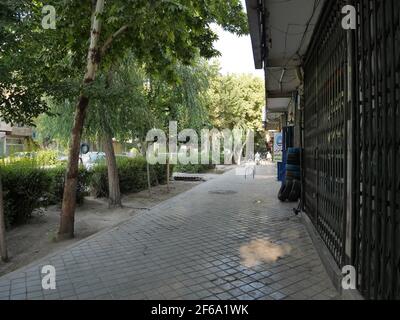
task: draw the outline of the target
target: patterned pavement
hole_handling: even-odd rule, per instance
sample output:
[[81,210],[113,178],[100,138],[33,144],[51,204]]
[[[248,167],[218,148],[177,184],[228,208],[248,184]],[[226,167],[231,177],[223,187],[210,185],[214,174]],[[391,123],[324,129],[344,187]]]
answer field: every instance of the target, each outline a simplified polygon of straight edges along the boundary
[[[328,277],[303,223],[292,212],[293,204],[281,203],[276,197],[279,187],[275,177],[275,167],[270,166],[258,167],[255,179],[237,175],[235,170],[208,181],[145,212],[139,213],[130,220],[114,228],[99,233],[59,252],[0,278],[0,300],[41,299],[101,299],[192,300],[228,300],[335,299],[339,297]],[[56,290],[43,290],[41,268],[47,264],[56,268]]]

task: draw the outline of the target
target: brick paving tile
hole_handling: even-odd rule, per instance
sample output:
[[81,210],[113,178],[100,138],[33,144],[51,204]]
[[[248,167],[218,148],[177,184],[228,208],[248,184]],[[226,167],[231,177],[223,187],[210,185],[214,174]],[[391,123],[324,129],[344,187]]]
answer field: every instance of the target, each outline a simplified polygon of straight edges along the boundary
[[[301,220],[292,213],[293,204],[281,203],[276,197],[279,186],[275,177],[275,168],[271,165],[257,168],[256,179],[246,179],[234,170],[210,180],[186,192],[166,201],[147,212],[137,215],[115,228],[100,233],[28,266],[0,278],[0,300],[43,299],[173,299],[246,300],[317,299],[334,299],[339,295],[330,282],[309,236]],[[46,291],[41,288],[41,268],[44,264],[56,266],[57,285],[55,290]],[[272,247],[282,252],[279,256],[268,255]]]

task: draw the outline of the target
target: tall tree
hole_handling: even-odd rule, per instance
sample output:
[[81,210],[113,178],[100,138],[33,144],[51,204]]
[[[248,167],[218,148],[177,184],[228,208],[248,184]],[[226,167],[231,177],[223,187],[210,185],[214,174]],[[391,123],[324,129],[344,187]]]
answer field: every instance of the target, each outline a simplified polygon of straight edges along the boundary
[[[206,103],[210,119],[212,126],[220,130],[237,128],[245,131],[252,130],[254,133],[256,151],[263,151],[265,148],[265,132],[262,125],[262,110],[265,104],[265,93],[263,80],[255,76],[243,74],[233,74],[223,75],[219,74],[211,79],[210,87],[207,94]],[[242,138],[242,147],[246,140],[245,137]],[[243,150],[236,150],[237,154],[243,152]]]
[[[47,109],[41,98],[45,92],[45,84],[48,80],[43,64],[36,65],[35,57],[40,51],[36,34],[27,28],[22,21],[25,13],[29,12],[30,7],[27,1],[17,0],[13,1],[9,0],[0,0],[0,119],[8,123],[23,123],[32,124],[32,120]],[[32,72],[27,66],[36,66],[37,72]]]
[[[90,90],[91,101],[86,118],[86,124],[82,134],[83,138],[90,141],[101,141],[106,157],[108,171],[109,195],[109,201],[110,207],[121,206],[121,197],[119,185],[118,170],[113,145],[114,137],[120,142],[124,142],[135,139],[136,135],[144,135],[151,127],[151,116],[148,111],[146,92],[144,85],[146,78],[143,69],[134,60],[130,54],[122,62],[119,66],[114,66],[108,73],[103,72],[99,73]],[[73,106],[71,102],[78,87],[77,80],[73,80],[69,87],[74,88],[69,98],[59,101],[55,99],[49,99],[50,110],[48,115],[44,114],[38,118],[36,122],[39,139],[45,141],[54,140],[63,145],[68,145],[70,140],[70,129],[73,122]]]
[[232,129],[236,126],[240,126],[257,131],[262,131],[262,110],[265,103],[265,93],[263,80],[254,76],[245,74],[233,75],[219,75],[211,79],[211,83],[207,95],[207,107],[213,126],[220,130],[225,129]]
[[[25,28],[20,25],[25,13],[29,11],[29,4],[25,1],[17,0],[13,1],[7,0],[2,0],[0,4],[0,92],[0,119],[11,124],[17,123],[22,124],[32,124],[35,117],[48,109],[45,104],[40,100],[45,91],[44,86],[38,85],[32,85],[32,83],[43,83],[44,76],[34,75],[26,69],[22,70],[24,65],[28,65],[32,58],[29,51],[21,51],[21,47],[24,46],[24,40],[32,39],[28,36],[23,38],[21,33],[17,37],[17,30],[21,31]],[[0,254],[1,260],[6,261],[8,260],[5,229],[3,194],[1,174],[0,169]],[[39,70],[43,66],[38,66]],[[20,59],[16,60],[17,55]]]
[[[59,238],[70,238],[74,236],[74,221],[76,205],[76,191],[78,178],[80,143],[89,101],[89,97],[83,93],[79,97],[75,110],[75,115],[74,122],[71,133],[71,139],[68,164],[63,197],[61,219],[60,217]],[[84,76],[83,83],[86,85],[91,83],[95,80],[96,72],[99,67],[100,59],[100,47],[99,43],[100,39],[102,22],[102,17],[104,10],[104,0],[97,0],[92,11],[92,22],[90,36],[90,42],[87,61],[86,72]]]
[[[158,127],[165,131],[169,131],[169,123],[172,121],[178,121],[178,130],[190,128],[198,131],[208,124],[208,116],[204,98],[209,85],[209,78],[211,78],[214,71],[214,66],[212,66],[206,61],[202,59],[198,59],[194,65],[188,66],[178,64],[175,71],[178,81],[170,83],[161,77],[153,78],[151,82],[151,96],[152,102],[150,106],[153,112],[156,116]],[[167,182],[169,182],[170,174],[170,170],[169,157],[167,157]],[[172,150],[164,150],[169,154]],[[167,186],[169,192],[169,184]]]
[[[130,13],[129,7],[119,2],[109,7],[113,11],[118,12],[122,18],[118,29],[106,39],[100,48],[99,43],[101,28],[101,20],[104,9],[104,0],[97,0],[96,8],[93,12],[93,19],[91,37],[91,43],[88,60],[87,71],[84,82],[89,84],[93,79],[102,59],[113,42],[128,29],[133,28],[128,34],[146,33],[142,38],[146,39],[145,44],[134,49],[138,49],[137,56],[149,61],[149,65],[152,69],[156,59],[164,60],[162,64],[169,66],[174,59],[181,59],[188,64],[194,58],[196,50],[200,48],[200,54],[209,57],[216,53],[212,45],[215,36],[208,25],[212,22],[220,22],[228,27],[236,27],[231,22],[231,17],[226,17],[226,14],[221,12],[220,2],[216,1],[215,6],[207,6],[206,2],[178,1],[148,1],[141,9],[148,20],[142,21],[133,20],[131,16],[126,16],[126,13]],[[74,227],[75,196],[77,180],[77,172],[80,136],[83,128],[86,110],[90,98],[82,94],[76,109],[76,118],[72,133],[72,137],[66,183],[65,187],[59,234],[60,237],[73,237]],[[117,50],[123,50],[127,48],[126,43],[120,42]],[[117,16],[112,15],[107,22],[120,20]],[[230,5],[234,4],[241,9],[240,4],[232,0],[227,2]],[[149,40],[156,52],[148,51]],[[155,31],[156,35],[155,40],[151,33]],[[238,17],[243,17],[240,10]],[[133,7],[133,2],[127,1]],[[154,48],[154,42],[159,45]]]
[[[65,93],[64,81],[66,77],[84,73],[81,89],[75,111],[75,118],[70,141],[70,150],[59,233],[60,238],[73,237],[74,229],[75,195],[76,190],[80,141],[91,96],[89,92],[98,71],[107,70],[109,65],[117,62],[128,50],[132,50],[140,62],[145,64],[149,70],[167,75],[172,81],[174,77],[172,66],[178,61],[189,65],[198,54],[209,59],[218,53],[213,47],[213,42],[217,37],[211,27],[211,23],[217,23],[229,31],[241,34],[247,32],[246,18],[240,0],[216,0],[204,1],[182,0],[118,0],[113,2],[102,0],[71,1],[57,0],[51,1],[57,12],[57,30],[42,30],[41,24],[43,1],[31,1],[15,0],[26,5],[21,11],[19,22],[22,26],[14,34],[14,39],[18,39],[18,45],[23,51],[14,50],[19,60],[22,52],[35,58],[35,63],[25,66],[19,64],[20,70],[28,70],[38,78],[46,78],[51,81],[32,81],[27,90],[35,85],[46,90],[47,95],[61,95]],[[22,38],[36,40],[30,53],[25,50]],[[90,45],[89,50],[86,45],[90,30]],[[9,49],[8,58],[12,56]]]
[[[105,89],[102,94],[94,100],[93,111],[88,123],[90,128],[99,128],[93,134],[100,136],[105,150],[108,173],[109,197],[109,203],[110,207],[122,206],[117,163],[113,143],[113,138],[117,138],[121,142],[132,140],[134,135],[141,130],[143,126],[149,126],[150,118],[146,113],[146,102],[144,90],[144,74],[141,69],[134,60],[132,56],[128,56],[119,67],[110,69],[105,79]],[[138,117],[141,117],[141,122],[137,121]],[[111,108],[114,112],[108,112]]]

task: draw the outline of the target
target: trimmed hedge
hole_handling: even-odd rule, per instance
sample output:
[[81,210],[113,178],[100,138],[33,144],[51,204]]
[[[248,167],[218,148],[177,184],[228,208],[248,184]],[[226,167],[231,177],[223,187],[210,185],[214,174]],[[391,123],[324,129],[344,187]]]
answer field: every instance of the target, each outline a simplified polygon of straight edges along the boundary
[[[50,191],[47,197],[48,203],[50,205],[60,204],[62,203],[64,188],[66,172],[66,166],[60,166],[52,168],[46,170],[47,174],[52,177],[52,183]],[[87,193],[87,188],[90,178],[91,173],[84,168],[80,166],[79,172],[77,189],[76,200],[78,205],[82,205],[84,201],[84,198]]]
[[[0,170],[3,186],[4,207],[6,223],[8,227],[25,223],[31,216],[34,211],[45,207],[49,205],[61,203],[63,194],[64,181],[66,168],[63,166],[47,169],[38,167],[34,161],[23,161],[14,163],[4,166],[0,166]],[[82,204],[86,190],[88,174],[83,168],[80,171],[77,193],[77,203]]]
[[50,150],[44,150],[37,152],[36,157],[37,163],[42,166],[50,166],[59,165],[60,163],[60,161],[58,161],[58,152]]
[[64,165],[67,161],[59,161],[59,155],[60,155],[58,151],[48,150],[41,150],[36,152],[25,152],[18,156],[11,156],[4,159],[2,161],[7,164],[13,164],[20,163],[24,164],[29,163],[32,165],[41,166],[59,166]]
[[175,172],[188,173],[204,173],[210,170],[215,169],[215,165],[211,164],[207,165],[199,164],[189,164],[185,165],[181,164],[178,164],[175,168]]
[[[209,164],[200,164],[202,157],[203,156],[199,156],[198,160],[199,164],[179,164],[175,166],[175,172],[186,173],[194,173],[192,174],[201,173],[205,173],[216,168],[216,166],[213,162],[213,155],[209,153]],[[220,163],[223,164],[224,162],[224,152],[220,153]]]
[[[145,158],[141,157],[137,157],[135,158],[117,158],[117,164],[119,175],[121,193],[125,194],[139,192],[147,189],[148,184],[147,181],[147,171]],[[101,164],[93,168],[90,179],[90,186],[91,194],[96,197],[108,197],[108,176],[107,167],[105,164]],[[153,186],[166,183],[166,165],[156,165],[154,166],[150,166],[150,175],[151,185]],[[171,165],[171,174],[173,169]]]
[[1,167],[1,175],[3,186],[4,209],[6,226],[8,226],[25,223],[31,216],[35,209],[38,209],[44,206],[46,196],[50,191],[52,180],[51,176],[46,174],[46,170],[24,164],[15,164]]
[[[5,216],[7,227],[26,223],[34,211],[46,207],[50,205],[61,204],[62,200],[65,179],[66,169],[65,165],[49,168],[40,168],[35,160],[30,160],[24,159],[24,160],[5,165],[0,165],[0,173],[2,178]],[[121,193],[134,193],[147,189],[147,177],[146,160],[140,156],[136,158],[117,158],[117,163],[119,171]],[[82,167],[79,172],[77,192],[77,204],[82,204],[89,188],[96,197],[108,197],[108,181],[107,168],[105,164],[100,164],[89,172]],[[166,184],[166,165],[150,166],[151,185]],[[171,174],[173,170],[173,166],[171,166]]]

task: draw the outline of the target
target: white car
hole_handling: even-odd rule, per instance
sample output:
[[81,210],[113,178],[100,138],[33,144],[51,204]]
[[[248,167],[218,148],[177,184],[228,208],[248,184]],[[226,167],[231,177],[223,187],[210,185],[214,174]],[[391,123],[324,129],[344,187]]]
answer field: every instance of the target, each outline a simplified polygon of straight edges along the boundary
[[105,160],[105,156],[106,157],[104,152],[90,152],[86,154],[81,156],[81,162],[86,169],[89,170],[93,169],[93,168],[101,162]]

